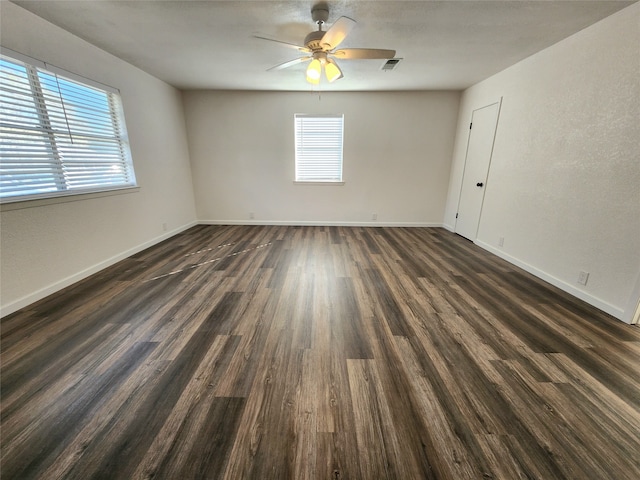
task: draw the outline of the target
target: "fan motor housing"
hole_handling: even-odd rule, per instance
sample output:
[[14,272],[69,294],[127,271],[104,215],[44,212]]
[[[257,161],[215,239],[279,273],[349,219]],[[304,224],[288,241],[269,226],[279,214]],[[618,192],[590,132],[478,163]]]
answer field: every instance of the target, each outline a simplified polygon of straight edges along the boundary
[[313,51],[322,49],[321,40],[326,32],[322,31],[313,31],[306,36],[304,42],[305,47],[306,47]]

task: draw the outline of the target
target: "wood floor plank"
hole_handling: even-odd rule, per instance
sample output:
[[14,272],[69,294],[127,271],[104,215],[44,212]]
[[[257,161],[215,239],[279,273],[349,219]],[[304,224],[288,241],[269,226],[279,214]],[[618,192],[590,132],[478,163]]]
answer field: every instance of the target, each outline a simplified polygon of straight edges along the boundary
[[[557,387],[547,383],[537,386],[535,380],[522,372],[517,361],[498,361],[495,365],[505,379],[504,394],[512,398],[518,398],[513,410],[519,420],[535,437],[538,444],[542,446],[558,470],[556,475],[560,475],[564,478],[606,478],[607,472],[585,455],[580,446],[575,444],[581,440],[573,436],[572,429],[562,423],[554,411],[548,391]],[[536,385],[535,390],[531,385]]]
[[75,480],[190,479],[417,479],[442,480],[501,479],[636,480],[640,466],[640,327],[628,326],[442,228],[198,225],[0,320],[0,477],[10,479]]
[[232,332],[240,338],[239,345],[232,358],[225,374],[216,387],[215,396],[226,397],[244,397],[248,396],[256,374],[259,359],[264,351],[265,340],[269,330],[269,323],[263,320],[269,317],[275,306],[269,303],[268,294],[264,293],[255,295],[244,313],[250,319],[253,326],[251,330],[247,325],[240,325]]
[[295,434],[293,477],[299,479],[316,479],[315,466],[317,462],[317,452],[316,448],[318,431],[317,420],[317,384],[313,375],[316,370],[316,363],[315,352],[309,349],[304,349],[302,357],[302,373],[300,381],[300,388],[296,403],[296,410],[294,416],[294,428]]
[[[547,355],[551,361],[566,375],[569,380],[566,384],[584,401],[588,402],[589,407],[585,411],[595,413],[597,418],[604,415],[609,422],[615,423],[617,427],[627,431],[631,437],[640,440],[640,417],[636,415],[637,409],[625,401],[625,399],[612,390],[601,384],[571,358],[560,354]],[[611,433],[619,431],[616,427]]]
[[477,436],[478,444],[490,463],[493,467],[490,478],[497,480],[514,480],[518,479],[525,480],[533,478],[543,478],[539,472],[534,472],[529,469],[527,465],[518,460],[519,455],[514,455],[504,443],[504,439],[509,437],[505,435],[491,434],[482,434]]
[[242,478],[258,478],[262,472],[275,478],[293,478],[295,452],[294,448],[296,435],[295,426],[296,398],[302,373],[302,352],[290,349],[291,337],[280,336],[276,334],[266,342],[274,344],[274,348],[265,360],[264,373],[258,377],[247,400],[245,411],[241,419],[235,442],[224,477],[229,479]]
[[[237,338],[222,335],[217,337],[199,366],[197,371],[183,391],[177,402],[134,472],[131,478],[157,478],[161,476],[168,478],[179,478],[179,473],[187,460],[201,443],[209,443],[211,437],[199,431],[202,426],[211,424],[209,412],[215,402],[212,393],[226,369],[225,360],[234,349]],[[216,417],[213,424],[223,424],[226,419]],[[226,413],[227,403],[217,404],[224,405],[221,410]],[[192,463],[199,461],[192,458]]]
[[392,452],[387,451],[387,442],[394,443],[398,440],[385,435],[385,411],[384,398],[379,395],[383,392],[376,391],[377,379],[373,360],[348,360],[347,365],[350,389],[352,393],[352,397],[356,434],[360,456],[360,478],[375,478],[379,479],[396,478],[404,478],[396,476],[398,466],[393,464]]
[[[403,354],[404,362],[409,373],[413,378],[414,395],[420,419],[425,423],[423,427],[429,436],[425,446],[435,473],[435,478],[482,478],[482,467],[475,464],[472,458],[478,452],[470,452],[464,444],[464,439],[460,438],[461,432],[457,432],[456,426],[450,423],[451,418],[447,411],[449,405],[443,404],[430,380],[432,376],[432,370],[423,368],[423,362],[417,357],[415,347],[406,339],[400,337],[396,340]],[[459,421],[463,421],[461,416]]]
[[404,364],[401,350],[398,346],[397,340],[403,340],[405,337],[393,337],[387,324],[373,315],[366,324],[368,337],[372,338],[372,346],[375,360],[376,372],[380,382],[378,388],[381,393],[386,399],[386,404],[394,407],[388,410],[392,425],[403,425],[402,434],[398,437],[398,441],[401,445],[403,463],[405,463],[409,478],[436,478],[430,457],[429,445],[431,440],[427,432],[427,427],[420,419],[418,403],[413,395],[415,391],[412,387],[413,379],[409,371]]
[[162,463],[155,474],[146,478],[173,480],[171,479],[192,479],[221,478],[233,444],[234,437],[228,434],[229,431],[236,431],[242,415],[245,399],[228,397],[224,398],[209,396],[210,403],[199,414],[187,419],[189,425],[184,427],[179,433],[179,439],[164,458]]
[[[73,389],[68,389],[57,398],[58,402],[46,411],[41,411],[39,416],[33,416],[26,412],[25,423],[31,427],[11,439],[10,449],[6,450],[6,454],[13,456],[18,460],[8,465],[3,460],[2,473],[8,478],[31,478],[37,470],[49,465],[57,458],[66,444],[72,440],[74,434],[82,428],[91,415],[92,411],[114,393],[157,346],[157,343],[137,343],[126,355],[122,355],[119,362],[105,374],[94,379],[85,385],[79,384]],[[33,435],[34,431],[46,430],[47,435]]]

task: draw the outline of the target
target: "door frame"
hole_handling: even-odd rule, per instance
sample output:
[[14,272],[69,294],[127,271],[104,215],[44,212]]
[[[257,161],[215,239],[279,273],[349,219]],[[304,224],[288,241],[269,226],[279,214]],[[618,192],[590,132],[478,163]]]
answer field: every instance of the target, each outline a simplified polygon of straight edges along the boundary
[[478,224],[474,236],[473,243],[477,238],[477,234],[481,222],[484,202],[491,167],[497,134],[503,98],[501,95],[498,100],[471,110],[471,116],[469,120],[470,126],[468,133],[463,171],[460,182],[458,200],[456,207],[456,216],[452,231],[456,232],[456,227],[458,219],[458,212],[459,210],[467,164],[469,147],[472,130],[473,115],[476,111],[498,104],[498,110],[496,115],[495,126],[493,137],[491,144],[491,148],[487,170],[487,179],[482,194],[482,198],[478,220]]
[[630,324],[640,325],[640,275],[638,275],[632,292],[629,301],[628,301],[624,312],[623,321]]

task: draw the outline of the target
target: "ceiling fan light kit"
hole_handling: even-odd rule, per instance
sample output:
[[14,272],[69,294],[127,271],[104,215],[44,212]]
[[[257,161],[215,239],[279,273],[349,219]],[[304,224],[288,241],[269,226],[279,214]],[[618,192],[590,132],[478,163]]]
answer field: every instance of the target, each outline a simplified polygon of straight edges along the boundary
[[321,71],[322,67],[321,62],[317,59],[313,59],[310,63],[306,71],[306,78],[308,82],[315,85],[319,84],[321,76]]
[[254,37],[278,43],[295,48],[308,55],[282,63],[267,70],[280,70],[304,62],[310,61],[306,71],[306,80],[313,85],[319,85],[323,68],[326,79],[331,83],[343,77],[343,73],[332,57],[348,60],[369,59],[392,59],[395,55],[395,50],[358,48],[349,48],[336,50],[349,33],[356,23],[353,19],[343,16],[338,19],[327,31],[323,31],[322,27],[329,17],[328,6],[326,2],[321,2],[313,7],[311,11],[313,20],[318,26],[318,30],[308,34],[304,41],[304,47],[287,42],[259,36]]
[[325,73],[327,80],[331,83],[343,77],[342,72],[336,63],[331,59],[327,59],[327,63],[325,65]]

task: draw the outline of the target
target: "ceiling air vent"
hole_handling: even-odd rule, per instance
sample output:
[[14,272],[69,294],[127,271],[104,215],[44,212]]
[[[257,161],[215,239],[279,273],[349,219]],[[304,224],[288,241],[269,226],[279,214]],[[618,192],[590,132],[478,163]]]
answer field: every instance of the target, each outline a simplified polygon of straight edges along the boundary
[[398,64],[402,59],[400,58],[395,58],[387,60],[383,65],[381,70],[386,71],[393,70]]

